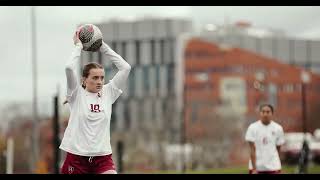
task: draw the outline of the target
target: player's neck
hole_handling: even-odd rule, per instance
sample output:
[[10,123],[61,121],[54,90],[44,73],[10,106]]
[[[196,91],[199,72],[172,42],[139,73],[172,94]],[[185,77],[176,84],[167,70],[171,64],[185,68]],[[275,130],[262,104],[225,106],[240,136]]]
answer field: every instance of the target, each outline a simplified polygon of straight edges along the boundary
[[266,126],[270,124],[271,122],[271,120],[267,121],[260,120],[262,124]]

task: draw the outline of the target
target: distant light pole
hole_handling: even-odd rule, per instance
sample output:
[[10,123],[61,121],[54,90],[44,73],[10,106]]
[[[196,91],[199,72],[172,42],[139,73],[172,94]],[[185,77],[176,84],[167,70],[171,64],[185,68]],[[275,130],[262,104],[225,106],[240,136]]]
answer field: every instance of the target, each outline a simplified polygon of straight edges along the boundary
[[60,166],[60,152],[59,148],[60,142],[59,132],[60,134],[59,113],[59,97],[60,93],[59,92],[60,87],[58,84],[57,89],[57,93],[54,97],[53,102],[54,107],[53,122],[53,130],[54,134],[53,139],[54,151],[53,156],[54,154],[54,172],[55,174],[59,174]]
[[186,81],[184,81],[183,84],[183,101],[182,112],[182,116],[180,130],[180,143],[181,149],[182,149],[180,153],[182,154],[180,156],[181,160],[181,173],[185,173],[186,169],[185,162],[185,151],[184,147],[186,142],[186,129],[185,125],[186,113],[186,88]]
[[302,102],[302,123],[304,136],[302,149],[301,152],[299,162],[299,173],[307,173],[308,160],[309,152],[309,147],[307,139],[307,109],[306,104],[307,106],[306,100],[307,102],[306,93],[306,88],[307,84],[311,81],[309,73],[305,71],[304,70],[301,74],[302,86],[301,90]]
[[37,100],[37,57],[36,40],[37,42],[36,35],[36,24],[35,7],[32,6],[31,9],[31,48],[32,54],[31,52],[32,68],[32,78],[33,98],[33,117],[32,146],[32,156],[31,164],[30,169],[31,167],[31,171],[35,171],[36,165],[38,161],[39,151],[39,121],[38,117]]

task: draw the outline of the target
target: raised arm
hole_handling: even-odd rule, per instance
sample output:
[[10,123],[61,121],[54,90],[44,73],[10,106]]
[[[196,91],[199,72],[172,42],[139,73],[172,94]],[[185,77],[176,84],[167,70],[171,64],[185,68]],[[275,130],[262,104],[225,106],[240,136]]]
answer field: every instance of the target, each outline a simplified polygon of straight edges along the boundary
[[77,75],[77,70],[80,63],[80,60],[81,50],[83,47],[81,42],[78,38],[78,31],[77,31],[74,36],[73,38],[75,46],[71,55],[71,56],[67,62],[65,68],[66,75],[67,81],[67,99],[69,99],[72,95],[73,91],[76,89],[79,84],[79,78]]
[[103,54],[105,54],[108,58],[118,69],[118,71],[111,81],[117,88],[122,89],[124,88],[127,79],[131,69],[131,66],[118,54],[110,48],[107,44],[103,42],[101,47],[100,50]]

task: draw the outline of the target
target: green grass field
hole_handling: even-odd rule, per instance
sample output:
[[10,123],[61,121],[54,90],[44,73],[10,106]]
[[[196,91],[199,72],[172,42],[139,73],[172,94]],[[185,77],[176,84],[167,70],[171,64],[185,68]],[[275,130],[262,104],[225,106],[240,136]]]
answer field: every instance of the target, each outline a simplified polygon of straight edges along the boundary
[[[186,174],[248,174],[248,169],[245,165],[244,167],[225,168],[221,168],[208,170],[198,171],[189,171],[191,170],[186,171]],[[282,173],[285,174],[295,174],[295,172],[297,168],[297,166],[290,166],[284,165],[282,168]],[[320,165],[310,165],[308,168],[308,173],[311,174],[320,174]],[[173,171],[162,171],[148,172],[148,174],[181,174],[179,173],[181,172],[172,170]]]

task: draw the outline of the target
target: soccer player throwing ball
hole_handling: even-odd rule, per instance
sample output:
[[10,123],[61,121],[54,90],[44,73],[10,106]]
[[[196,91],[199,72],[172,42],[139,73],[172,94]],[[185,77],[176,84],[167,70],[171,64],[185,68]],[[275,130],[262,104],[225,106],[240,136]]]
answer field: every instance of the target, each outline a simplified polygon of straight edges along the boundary
[[80,56],[83,46],[79,38],[79,31],[77,31],[73,38],[75,46],[71,58],[67,63],[65,69],[67,81],[67,99],[65,103],[68,103],[71,111],[67,128],[66,129],[60,147],[63,150],[67,152],[65,160],[61,170],[62,174],[81,174],[85,173],[102,174],[117,174],[112,158],[112,152],[110,140],[110,125],[112,105],[121,94],[127,80],[131,67],[124,59],[110,48],[107,44],[103,42],[100,51],[105,54],[108,58],[118,69],[116,75],[106,84],[104,84],[105,78],[104,67],[96,63],[89,63],[83,67],[81,85],[79,82],[80,77],[77,76],[77,67],[80,63]]
[[284,145],[284,135],[283,128],[277,123],[272,120],[274,110],[273,106],[268,104],[260,105],[260,120],[257,121],[251,124],[248,129],[245,136],[245,140],[249,142],[250,150],[249,173],[252,174],[277,174],[281,173],[281,164],[279,154],[280,148],[283,143]]

